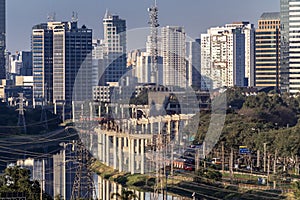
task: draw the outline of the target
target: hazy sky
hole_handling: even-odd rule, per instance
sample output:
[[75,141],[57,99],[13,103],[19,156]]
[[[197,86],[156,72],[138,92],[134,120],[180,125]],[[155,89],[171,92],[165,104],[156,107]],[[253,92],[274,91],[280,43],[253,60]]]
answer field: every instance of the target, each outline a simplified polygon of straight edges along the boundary
[[[12,52],[19,50],[30,50],[30,41],[31,29],[33,25],[47,21],[48,14],[56,12],[56,20],[66,21],[71,19],[73,11],[78,12],[79,21],[79,25],[85,24],[88,28],[92,28],[94,32],[94,38],[102,38],[102,18],[107,8],[113,13],[120,15],[120,17],[127,20],[127,25],[128,29],[139,28],[148,26],[148,17],[147,8],[152,4],[153,0],[7,0],[7,49]],[[275,11],[279,11],[279,0],[158,0],[159,10],[159,21],[161,26],[170,25],[177,25],[184,26],[187,33],[191,38],[199,37],[200,33],[205,32],[207,28],[214,26],[220,26],[235,21],[249,21],[255,24],[262,13],[267,11],[271,12]]]

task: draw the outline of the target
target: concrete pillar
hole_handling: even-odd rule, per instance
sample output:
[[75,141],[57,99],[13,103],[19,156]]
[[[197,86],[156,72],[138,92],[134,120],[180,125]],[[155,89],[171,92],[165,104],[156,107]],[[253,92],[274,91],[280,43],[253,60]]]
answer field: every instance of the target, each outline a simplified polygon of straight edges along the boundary
[[103,140],[102,135],[103,134],[97,134],[98,140],[98,145],[97,143],[98,150],[98,154],[97,152],[98,156],[97,154],[99,160],[102,161],[102,147],[103,143],[102,138]]
[[105,154],[106,150],[106,134],[104,133],[101,134],[102,140],[102,162],[105,163],[106,161],[106,152]]
[[127,131],[130,135],[131,133],[130,134],[131,129],[131,123],[129,119],[127,122]]
[[104,185],[103,187],[103,181],[101,176],[98,176],[98,191],[99,193],[97,197],[98,199],[102,199],[103,197],[103,189]]
[[113,139],[113,167],[116,171],[117,167],[117,138],[114,134]]
[[89,113],[90,115],[89,116],[91,121],[93,118],[93,104],[91,101],[89,104]]
[[106,184],[105,179],[102,179],[101,177],[102,189],[102,197],[100,198],[105,199],[106,197]]
[[131,147],[132,145],[131,140],[132,139],[128,138],[128,154],[129,160],[128,167],[128,171],[132,172],[131,171]]
[[109,112],[109,104],[105,104],[106,108],[106,114],[110,113]]
[[107,135],[106,136],[106,142],[105,143],[106,147],[106,151],[105,149],[106,153],[106,162],[105,162],[107,166],[109,166],[110,158],[110,142],[109,137],[111,136]]
[[72,122],[75,122],[75,103],[76,102],[72,101]]
[[121,119],[122,119],[126,118],[124,116],[124,108],[121,104],[121,109],[120,107],[121,111]]
[[149,123],[145,124],[145,128],[146,130],[144,134],[149,134],[149,128],[148,124]]
[[108,181],[106,181],[106,198],[103,199],[110,199],[110,182]]
[[123,159],[122,150],[123,150],[122,145],[122,137],[119,137],[118,140],[118,158],[119,168],[119,172],[123,171],[123,166],[122,168],[123,164],[122,161],[123,163]]
[[131,168],[130,166],[131,170],[130,169],[132,175],[133,174],[135,173],[135,159],[134,161],[135,153],[135,140],[133,139],[130,140],[131,146],[130,154],[130,158],[131,164],[130,162]]
[[128,147],[128,138],[126,137],[124,137],[124,147]]
[[177,120],[176,119],[174,123],[175,123],[174,131],[175,135],[175,137],[177,142],[180,142],[179,131],[179,121]]
[[118,106],[119,105],[115,104],[115,115],[118,119],[119,118],[118,113]]
[[137,142],[136,147],[136,149],[135,147],[137,155],[141,154],[140,153],[140,139],[136,139],[136,144]]
[[161,121],[156,122],[158,123],[158,134],[161,134]]
[[145,172],[144,166],[145,168],[145,162],[144,164],[145,160],[145,139],[141,139],[141,174],[144,174]]
[[139,200],[145,200],[145,192],[140,191],[142,192],[140,192],[140,196]]
[[171,122],[169,119],[167,122],[167,141],[170,142],[171,140]]
[[100,119],[101,117],[101,102],[99,102],[98,109],[98,115]]
[[150,134],[153,134],[153,122],[150,122]]
[[141,127],[141,133],[144,134],[145,129],[144,128],[144,124],[142,122]]

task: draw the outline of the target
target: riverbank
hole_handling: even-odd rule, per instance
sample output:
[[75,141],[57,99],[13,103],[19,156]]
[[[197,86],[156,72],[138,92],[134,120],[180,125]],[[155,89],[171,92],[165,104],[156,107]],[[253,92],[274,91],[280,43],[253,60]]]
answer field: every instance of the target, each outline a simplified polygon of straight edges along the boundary
[[[272,199],[277,200],[286,198],[279,191],[265,190],[250,189],[240,188],[234,185],[225,185],[220,182],[212,182],[212,181],[203,179],[203,181],[199,182],[194,182],[194,176],[196,175],[191,172],[184,172],[181,174],[176,174],[172,176],[168,176],[167,181],[165,177],[162,177],[160,184],[160,188],[166,188],[166,182],[167,184],[167,192],[176,196],[180,196],[192,198],[193,193],[197,199],[225,199],[229,200],[238,199],[250,200],[255,199],[267,200]],[[105,179],[115,182],[127,188],[147,192],[153,192],[156,182],[156,177],[154,174],[152,175],[131,174],[123,172],[119,172],[108,166],[96,160],[92,165],[92,169],[99,175]]]

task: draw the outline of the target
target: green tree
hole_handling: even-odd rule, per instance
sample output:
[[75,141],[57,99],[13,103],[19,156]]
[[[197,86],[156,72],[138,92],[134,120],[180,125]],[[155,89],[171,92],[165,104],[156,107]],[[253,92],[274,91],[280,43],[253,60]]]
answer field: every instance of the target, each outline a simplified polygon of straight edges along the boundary
[[294,192],[294,198],[296,199],[300,199],[300,183],[298,180],[296,183],[295,181],[292,185],[292,189],[294,190],[293,194]]
[[123,188],[121,194],[117,193],[115,193],[111,194],[111,198],[115,198],[115,196],[117,200],[132,200],[139,199],[137,195],[132,191],[127,190]]
[[[27,199],[29,200],[33,200],[40,199],[40,191],[41,191],[39,182],[37,181],[31,181],[30,178],[30,171],[27,169],[16,166],[14,167],[10,167],[6,168],[4,174],[0,176],[0,194],[3,193],[23,193],[25,194]],[[46,200],[52,200],[52,198],[48,195],[44,193],[43,194],[43,199]]]
[[194,179],[195,182],[202,182],[202,178],[209,179],[207,180],[221,181],[222,179],[222,173],[221,173],[217,170],[211,168],[207,168],[201,167],[200,168],[197,172],[197,176]]

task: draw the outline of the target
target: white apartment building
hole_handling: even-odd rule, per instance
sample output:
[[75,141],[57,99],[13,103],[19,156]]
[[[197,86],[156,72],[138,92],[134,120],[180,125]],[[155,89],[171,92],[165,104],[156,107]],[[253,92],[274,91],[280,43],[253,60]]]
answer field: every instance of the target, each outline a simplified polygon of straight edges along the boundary
[[247,80],[245,74],[245,35],[243,32],[242,28],[230,27],[231,26],[226,26],[222,27],[209,28],[206,34],[201,34],[201,74],[202,78],[201,83],[201,89],[214,89],[222,87],[243,86],[247,85]]
[[187,84],[187,80],[186,59],[185,57],[186,53],[186,36],[185,31],[183,27],[175,26],[167,26],[162,28],[162,45],[163,69],[163,86],[175,86],[183,88],[186,88]]

